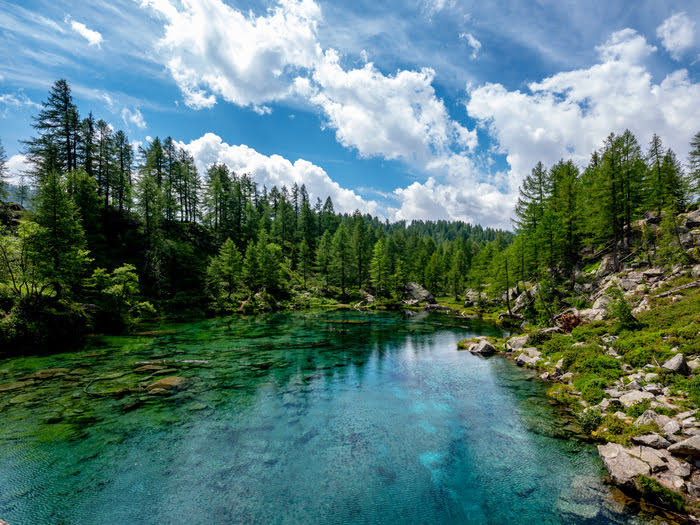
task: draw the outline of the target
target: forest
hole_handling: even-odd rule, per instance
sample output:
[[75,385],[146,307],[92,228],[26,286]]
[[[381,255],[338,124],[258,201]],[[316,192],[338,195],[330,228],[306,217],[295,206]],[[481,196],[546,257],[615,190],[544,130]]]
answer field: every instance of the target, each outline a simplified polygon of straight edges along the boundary
[[[690,256],[681,247],[674,214],[685,209],[700,191],[700,132],[693,139],[687,168],[656,134],[645,148],[628,129],[606,137],[583,171],[566,159],[548,168],[539,162],[524,179],[515,211],[514,233],[453,221],[420,221],[390,223],[369,215],[336,213],[331,198],[311,200],[303,181],[290,187],[260,187],[249,174],[232,172],[225,164],[213,164],[200,174],[191,155],[171,136],[134,148],[126,134],[90,113],[82,119],[66,80],[57,80],[33,120],[34,135],[22,143],[31,168],[19,185],[7,185],[7,158],[0,144],[3,207],[0,211],[0,344],[17,347],[76,344],[89,331],[118,331],[140,318],[168,315],[216,314],[355,303],[373,294],[373,306],[400,306],[407,282],[415,281],[437,295],[449,296],[461,304],[467,295],[478,309],[503,300],[509,312],[511,299],[528,283],[542,283],[532,322],[546,322],[559,307],[578,302],[576,280],[589,259],[609,250],[617,266],[629,253],[648,254],[666,265]],[[662,218],[660,229],[632,236],[634,223],[651,212]]]

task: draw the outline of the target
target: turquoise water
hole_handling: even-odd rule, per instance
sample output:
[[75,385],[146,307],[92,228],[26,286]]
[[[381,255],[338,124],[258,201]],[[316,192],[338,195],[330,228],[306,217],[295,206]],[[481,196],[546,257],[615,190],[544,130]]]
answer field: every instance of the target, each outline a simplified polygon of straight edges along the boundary
[[[0,394],[0,517],[13,525],[29,524],[428,523],[518,524],[549,523],[633,523],[640,518],[624,515],[601,482],[602,466],[593,446],[566,437],[569,423],[543,396],[545,386],[502,358],[483,359],[456,350],[457,341],[467,336],[494,333],[495,328],[437,315],[369,314],[350,312],[315,313],[308,312],[206,321],[167,326],[164,331],[126,337],[98,338],[80,353],[0,360],[0,388],[44,368],[69,369]],[[184,388],[173,394],[150,395],[142,388],[167,375],[186,378]],[[139,362],[165,360],[164,370],[141,370]],[[188,360],[203,360],[209,363],[181,363]]]

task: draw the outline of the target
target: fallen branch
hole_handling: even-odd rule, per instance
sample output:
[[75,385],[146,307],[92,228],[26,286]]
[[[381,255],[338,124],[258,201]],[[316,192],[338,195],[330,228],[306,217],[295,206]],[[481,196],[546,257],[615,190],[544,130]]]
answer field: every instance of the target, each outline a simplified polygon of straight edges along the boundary
[[655,296],[660,298],[668,296],[680,291],[697,287],[700,285],[700,280],[698,280],[675,288],[657,295]]

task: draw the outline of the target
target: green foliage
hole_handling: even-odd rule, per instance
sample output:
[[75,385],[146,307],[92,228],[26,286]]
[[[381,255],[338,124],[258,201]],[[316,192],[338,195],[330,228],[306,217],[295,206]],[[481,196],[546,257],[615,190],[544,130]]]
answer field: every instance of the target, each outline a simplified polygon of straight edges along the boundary
[[603,390],[607,385],[606,381],[601,379],[593,378],[579,382],[576,386],[580,389],[582,399],[592,404],[598,404],[603,400],[604,396]]
[[634,404],[629,407],[626,412],[628,416],[636,419],[642,415],[645,411],[649,410],[651,404],[651,400],[646,399]]
[[590,433],[594,431],[599,427],[603,420],[601,413],[595,409],[588,409],[580,411],[577,415],[576,418],[583,431],[587,433]]
[[625,298],[621,289],[616,286],[611,286],[607,292],[611,299],[610,303],[608,304],[607,309],[609,316],[616,320],[620,328],[627,329],[638,327],[638,320],[632,315],[632,310]]
[[[214,301],[218,308],[225,308],[231,306],[232,294],[240,285],[243,264],[241,255],[234,243],[229,237],[222,246],[218,254],[212,258],[207,270],[207,286],[209,295]],[[253,273],[256,269],[247,270]]]
[[677,512],[684,512],[686,503],[685,498],[679,493],[671,490],[660,484],[657,480],[640,474],[636,477],[637,484],[643,496],[653,502],[660,505],[671,509]]

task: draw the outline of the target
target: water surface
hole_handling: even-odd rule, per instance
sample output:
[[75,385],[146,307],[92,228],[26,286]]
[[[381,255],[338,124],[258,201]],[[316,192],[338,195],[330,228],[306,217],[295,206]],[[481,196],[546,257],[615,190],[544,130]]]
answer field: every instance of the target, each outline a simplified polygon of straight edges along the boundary
[[[0,383],[8,384],[44,368],[67,368],[69,372],[0,394],[0,517],[12,525],[148,523],[191,524],[260,523],[469,523],[478,524],[633,523],[641,518],[624,515],[601,482],[602,466],[593,446],[566,437],[568,421],[545,400],[544,385],[502,358],[483,359],[456,350],[457,341],[467,336],[493,333],[496,328],[441,316],[344,312],[322,313],[306,312],[213,320],[167,326],[165,332],[94,339],[86,349],[70,354],[0,360]],[[163,377],[176,375],[187,379],[186,388],[172,395],[149,395],[141,388]],[[139,370],[139,361],[166,361],[164,370]],[[199,359],[209,363],[181,363]]]

